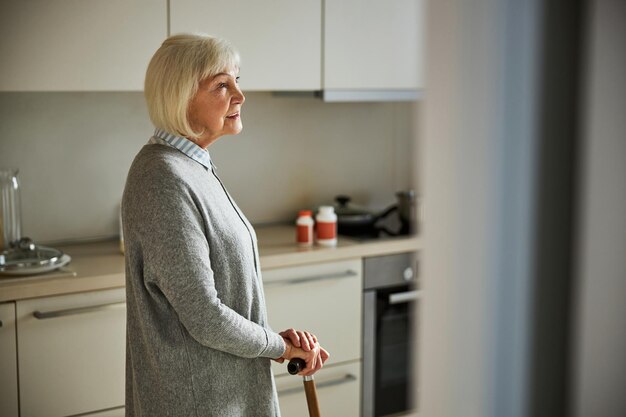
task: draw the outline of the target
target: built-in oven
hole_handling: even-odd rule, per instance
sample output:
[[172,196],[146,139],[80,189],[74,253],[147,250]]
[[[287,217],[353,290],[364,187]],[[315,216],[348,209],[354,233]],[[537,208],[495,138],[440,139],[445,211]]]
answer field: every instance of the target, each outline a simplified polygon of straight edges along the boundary
[[416,389],[413,371],[417,355],[416,339],[414,332],[418,309],[417,302],[419,298],[417,253],[403,253],[399,254],[364,258],[363,272],[364,282],[363,305],[363,362],[362,417],[398,416],[411,413],[416,410],[417,404],[415,396]]

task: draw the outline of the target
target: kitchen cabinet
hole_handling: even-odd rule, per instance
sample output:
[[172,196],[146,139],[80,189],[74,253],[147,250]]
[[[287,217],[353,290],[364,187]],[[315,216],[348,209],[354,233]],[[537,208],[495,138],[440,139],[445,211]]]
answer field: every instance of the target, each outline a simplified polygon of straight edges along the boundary
[[203,32],[227,39],[238,49],[242,57],[241,68],[241,86],[244,91],[273,90],[319,90],[321,81],[321,0],[275,0],[268,2],[234,2],[227,0],[170,0],[170,17],[171,33],[188,32]]
[[417,90],[423,87],[422,45],[424,36],[423,13],[423,0],[395,0],[391,2],[383,0],[325,0],[324,15],[324,77],[323,88],[326,93],[335,90],[388,91]]
[[111,417],[123,414],[125,378],[125,325],[126,321],[125,288],[16,301],[17,319],[20,413],[21,417],[45,416],[49,417],[64,416],[86,413]]
[[[331,354],[330,363],[337,364],[361,358],[361,293],[362,261],[358,259],[268,270],[263,272],[264,289],[269,322],[272,329],[278,332],[292,327],[298,330],[306,330],[315,334],[321,343]],[[274,375],[287,374],[286,364],[272,363]]]
[[79,416],[92,417],[125,417],[125,409],[124,405],[119,407],[114,407],[110,409],[97,412],[91,412],[87,414],[82,414]]
[[134,1],[66,0],[62,1],[30,0],[26,2],[5,2],[0,17],[0,53],[3,58],[0,67],[0,91],[141,91],[147,65],[152,55],[169,33],[204,32],[228,39],[242,53],[241,86],[244,91],[324,91],[324,99],[330,101],[351,94],[354,99],[388,99],[392,93],[401,99],[413,98],[422,85],[423,0],[396,0],[392,2],[381,0],[274,0],[270,2],[231,2],[227,0],[140,0]]
[[15,302],[9,302],[7,303],[0,303],[0,400],[0,415],[4,417],[18,417],[18,384],[17,365],[15,311]]
[[[360,408],[361,337],[362,265],[360,257],[348,260],[266,270],[262,272],[269,323],[276,332],[292,327],[299,330],[307,330],[315,334],[331,355],[324,368],[315,375],[322,416],[358,417]],[[272,366],[276,381],[282,415],[289,416],[308,416],[301,376],[289,376],[285,365],[273,362]]]
[[[326,417],[356,417],[360,416],[359,394],[361,381],[360,380],[361,365],[360,360],[342,365],[326,366],[314,375],[320,408],[320,414]],[[309,417],[303,386],[302,377],[289,375],[276,376],[276,384],[282,415],[292,417]]]
[[147,65],[151,56],[167,35],[167,0],[138,0],[130,2],[122,0],[66,0],[62,1],[31,0],[3,2],[0,17],[0,52],[0,91],[141,91]]

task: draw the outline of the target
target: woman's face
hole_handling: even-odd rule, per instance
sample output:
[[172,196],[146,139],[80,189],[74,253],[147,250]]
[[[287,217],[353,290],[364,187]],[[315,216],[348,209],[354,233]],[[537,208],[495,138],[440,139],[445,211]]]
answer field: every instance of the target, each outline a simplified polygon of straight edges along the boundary
[[242,125],[240,114],[241,108],[245,98],[238,86],[238,68],[231,68],[200,82],[197,93],[191,100],[188,111],[189,122],[193,130],[197,132],[203,132],[199,138],[193,140],[203,148],[207,147],[221,136],[241,133]]

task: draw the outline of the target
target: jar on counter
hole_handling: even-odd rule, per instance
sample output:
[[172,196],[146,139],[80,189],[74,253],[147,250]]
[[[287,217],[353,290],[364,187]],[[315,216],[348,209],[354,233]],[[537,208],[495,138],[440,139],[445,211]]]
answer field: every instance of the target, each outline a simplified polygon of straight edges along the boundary
[[319,245],[332,247],[337,245],[337,217],[332,206],[320,206],[316,219],[317,224],[316,227],[316,240]]
[[314,221],[312,217],[312,211],[308,210],[300,210],[298,216],[296,223],[296,240],[299,246],[304,246],[304,247],[313,245],[313,229]]
[[8,250],[17,245],[21,237],[21,212],[20,185],[18,179],[18,169],[6,169],[2,168],[0,171],[0,253],[4,250]]

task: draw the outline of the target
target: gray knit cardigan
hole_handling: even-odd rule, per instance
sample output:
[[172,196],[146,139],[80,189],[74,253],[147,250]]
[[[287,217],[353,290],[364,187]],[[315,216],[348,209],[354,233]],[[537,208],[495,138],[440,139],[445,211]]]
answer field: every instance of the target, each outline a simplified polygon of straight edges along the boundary
[[197,417],[280,416],[275,386],[270,366],[270,358],[282,357],[285,348],[282,337],[268,328],[256,238],[253,228],[236,205],[215,173],[172,147],[150,143],[140,150],[129,171],[122,202],[122,213],[125,244],[127,313],[126,415],[152,417],[164,416]]

